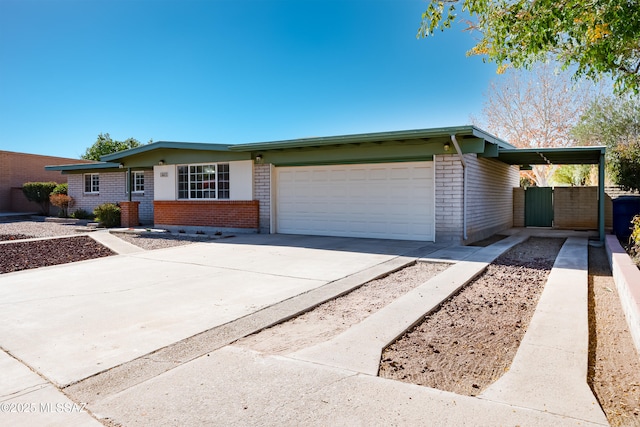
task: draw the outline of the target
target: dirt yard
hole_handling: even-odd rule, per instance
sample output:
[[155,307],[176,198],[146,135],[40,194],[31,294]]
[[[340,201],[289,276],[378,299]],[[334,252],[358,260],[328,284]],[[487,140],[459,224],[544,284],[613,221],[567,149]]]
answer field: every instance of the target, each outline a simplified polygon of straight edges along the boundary
[[476,395],[498,379],[508,369],[528,326],[551,268],[564,240],[554,239],[531,238],[500,256],[483,274],[446,302],[435,312],[383,351],[379,376],[472,396]]
[[609,266],[605,249],[590,247],[589,252],[589,308],[590,338],[588,382],[599,401],[609,421],[612,426],[640,426],[640,357],[633,344],[621,306],[618,293]]
[[399,297],[448,268],[448,264],[440,263],[417,263],[382,278],[369,282],[345,295],[325,303],[308,312],[288,321],[269,328],[238,341],[234,345],[246,347],[269,354],[287,354],[328,340],[361,321]]
[[[525,332],[556,256],[563,243],[562,239],[533,238],[502,255],[473,283],[442,305],[440,309],[386,350],[382,357],[380,376],[474,396],[500,377],[509,366]],[[635,351],[618,299],[603,248],[590,248],[590,325],[592,330],[590,354],[589,381],[612,426],[640,426],[640,357]],[[233,343],[269,354],[288,354],[329,339],[378,310],[399,296],[427,280],[447,266],[420,263],[367,284],[342,297],[328,302],[300,316]]]

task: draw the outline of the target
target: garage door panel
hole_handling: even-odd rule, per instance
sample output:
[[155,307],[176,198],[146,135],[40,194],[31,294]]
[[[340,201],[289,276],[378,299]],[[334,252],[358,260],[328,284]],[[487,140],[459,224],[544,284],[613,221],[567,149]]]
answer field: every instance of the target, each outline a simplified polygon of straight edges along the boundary
[[434,211],[433,162],[415,162],[390,164],[293,167],[277,167],[276,231],[280,233],[307,234],[423,240],[434,240]]

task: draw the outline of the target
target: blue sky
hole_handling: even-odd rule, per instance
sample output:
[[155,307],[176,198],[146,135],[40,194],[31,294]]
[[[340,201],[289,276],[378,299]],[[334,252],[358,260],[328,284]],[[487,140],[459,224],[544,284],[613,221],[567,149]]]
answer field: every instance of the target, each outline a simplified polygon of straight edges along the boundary
[[462,26],[428,39],[415,39],[426,0],[107,0],[0,0],[0,150],[14,151],[77,158],[96,140],[98,133],[109,133],[115,139],[162,140],[195,142],[244,143],[308,137],[437,127],[469,124],[469,115],[479,115],[489,80],[496,77],[495,66],[464,54],[474,43],[474,35],[462,31]]

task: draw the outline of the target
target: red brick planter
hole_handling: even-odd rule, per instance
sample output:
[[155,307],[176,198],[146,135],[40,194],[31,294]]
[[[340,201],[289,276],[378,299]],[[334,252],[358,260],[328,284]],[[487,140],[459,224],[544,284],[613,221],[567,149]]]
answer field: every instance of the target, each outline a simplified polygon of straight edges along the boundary
[[229,228],[242,229],[257,229],[259,225],[259,204],[258,200],[246,201],[204,201],[154,201],[154,223],[164,225]]
[[121,227],[127,227],[125,228],[135,227],[139,225],[139,206],[140,202],[136,201],[127,201],[123,202],[119,202],[120,207],[121,211]]

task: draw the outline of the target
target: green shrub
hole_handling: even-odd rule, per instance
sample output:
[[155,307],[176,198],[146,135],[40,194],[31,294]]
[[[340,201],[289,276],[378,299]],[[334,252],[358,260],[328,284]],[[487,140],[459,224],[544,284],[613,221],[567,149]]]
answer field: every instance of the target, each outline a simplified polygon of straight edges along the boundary
[[68,195],[68,184],[66,183],[62,183],[57,185],[56,186],[51,193],[52,194],[61,194]]
[[635,215],[631,222],[632,224],[632,232],[630,237],[631,241],[634,245],[636,252],[640,253],[640,215]]
[[23,184],[22,189],[25,196],[28,200],[39,204],[42,215],[48,215],[50,205],[49,196],[58,184],[55,182],[28,182]]
[[96,218],[100,223],[103,226],[107,228],[115,227],[119,227],[121,222],[121,213],[120,208],[116,204],[110,203],[104,203],[95,208],[94,211]]
[[92,220],[96,217],[93,214],[83,209],[78,209],[70,215],[72,216],[70,217],[77,219],[83,219]]

